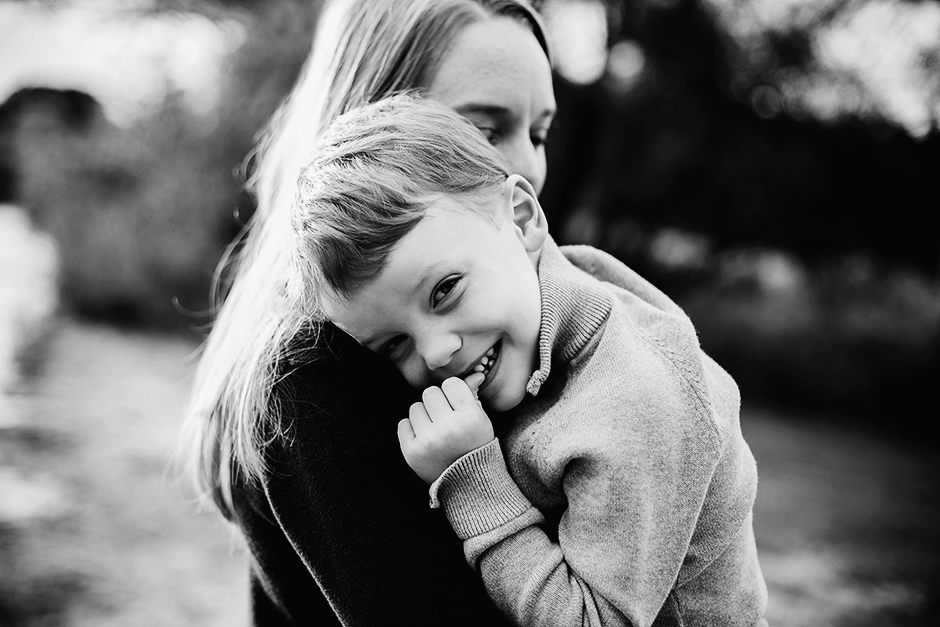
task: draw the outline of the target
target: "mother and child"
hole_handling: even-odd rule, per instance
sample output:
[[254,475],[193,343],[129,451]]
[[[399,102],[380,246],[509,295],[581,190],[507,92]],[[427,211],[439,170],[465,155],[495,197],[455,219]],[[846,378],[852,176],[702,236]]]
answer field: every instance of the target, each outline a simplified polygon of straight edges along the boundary
[[537,197],[545,178],[544,140],[555,112],[548,42],[539,15],[521,0],[347,0],[326,5],[306,70],[274,122],[261,151],[257,212],[197,371],[187,425],[199,485],[245,538],[249,557],[252,622],[257,625],[765,625],[766,589],[758,562],[751,518],[757,483],[755,462],[740,432],[738,390],[732,379],[700,349],[692,323],[669,298],[611,256],[587,246],[556,246]]

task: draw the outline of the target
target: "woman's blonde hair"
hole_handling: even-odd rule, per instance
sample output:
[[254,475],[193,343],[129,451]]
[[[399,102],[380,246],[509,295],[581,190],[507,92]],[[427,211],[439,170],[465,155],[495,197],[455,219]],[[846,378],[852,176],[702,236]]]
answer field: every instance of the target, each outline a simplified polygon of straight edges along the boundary
[[257,173],[249,183],[258,205],[246,229],[246,235],[230,247],[240,252],[221,261],[214,291],[221,302],[212,331],[203,346],[186,415],[182,443],[192,451],[185,453],[200,497],[210,497],[222,514],[232,519],[230,468],[242,473],[247,480],[259,479],[266,470],[263,449],[272,439],[281,436],[276,399],[271,394],[280,365],[298,334],[312,327],[310,320],[285,291],[290,266],[285,244],[290,236],[290,210],[301,164],[323,128],[336,117],[352,109],[400,91],[426,88],[453,39],[469,24],[495,17],[510,17],[530,27],[549,59],[549,49],[541,19],[524,0],[337,0],[326,4],[320,16],[311,53],[293,90],[273,118],[258,147]]

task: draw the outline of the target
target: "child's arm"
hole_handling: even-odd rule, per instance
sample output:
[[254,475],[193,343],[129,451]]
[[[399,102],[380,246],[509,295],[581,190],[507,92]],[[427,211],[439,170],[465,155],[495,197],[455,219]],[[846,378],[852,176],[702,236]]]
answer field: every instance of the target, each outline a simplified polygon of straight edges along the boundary
[[[597,421],[572,422],[571,428],[581,431],[578,446],[559,456],[569,461],[558,465],[557,481],[566,498],[556,540],[545,532],[545,520],[510,477],[497,440],[473,450],[454,463],[432,487],[458,536],[463,540],[466,558],[481,574],[493,601],[519,625],[651,625],[660,613],[676,622],[682,609],[715,619],[721,625],[753,625],[758,620],[759,593],[739,579],[759,577],[756,564],[749,514],[752,495],[737,500],[739,510],[725,512],[737,520],[729,526],[741,529],[715,545],[699,544],[700,553],[689,553],[704,499],[711,494],[710,481],[713,471],[747,462],[740,437],[728,439],[725,452],[712,431],[689,439],[695,450],[643,450],[646,443],[627,440],[615,429],[598,429]],[[451,400],[453,385],[443,387],[449,408],[438,403],[426,408],[429,420],[415,429],[415,440],[434,440],[470,421],[466,395]],[[652,428],[666,431],[688,428],[684,414]],[[689,584],[679,593],[675,589],[692,581],[711,581],[704,592]],[[403,451],[414,458],[416,448],[403,443]],[[714,565],[717,572],[703,573]]]

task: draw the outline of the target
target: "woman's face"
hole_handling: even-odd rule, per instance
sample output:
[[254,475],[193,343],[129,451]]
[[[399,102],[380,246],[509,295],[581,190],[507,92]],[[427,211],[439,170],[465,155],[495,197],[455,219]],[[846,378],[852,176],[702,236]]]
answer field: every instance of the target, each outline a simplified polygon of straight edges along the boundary
[[538,193],[542,190],[546,175],[545,140],[556,110],[550,64],[536,37],[528,28],[511,18],[500,17],[471,24],[460,33],[443,57],[440,67],[428,87],[427,96],[452,108],[475,124],[498,150],[509,160],[514,171],[527,179]]

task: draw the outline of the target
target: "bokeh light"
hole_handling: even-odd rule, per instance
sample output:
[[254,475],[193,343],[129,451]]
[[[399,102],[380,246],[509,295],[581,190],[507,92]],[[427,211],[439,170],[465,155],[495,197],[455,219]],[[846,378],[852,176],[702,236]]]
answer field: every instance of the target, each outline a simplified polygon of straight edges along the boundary
[[32,3],[0,3],[0,103],[21,88],[39,85],[61,89],[73,89],[90,94],[101,103],[106,116],[117,125],[126,126],[153,113],[167,95],[175,92],[195,115],[207,116],[213,112],[220,96],[220,74],[225,58],[244,41],[245,31],[235,13],[223,20],[214,20],[196,13],[146,13],[133,3],[122,5],[99,2],[80,2],[52,8]]
[[[871,0],[864,2],[843,3],[832,0],[751,0],[743,3],[726,0],[703,0],[737,47],[731,54],[735,74],[733,92],[741,99],[749,101],[761,117],[769,117],[784,109],[797,119],[813,118],[832,123],[847,117],[880,119],[897,125],[914,137],[923,139],[933,128],[940,128],[940,4],[933,2],[904,2],[900,0]],[[788,45],[805,46],[787,68],[779,68],[778,48]]]
[[583,85],[595,82],[603,75],[607,62],[607,10],[605,4],[599,0],[552,0],[545,3],[543,11],[555,54],[555,69],[562,76],[573,83]]
[[644,51],[638,42],[628,39],[624,39],[615,43],[609,52],[607,69],[612,88],[618,93],[626,93],[639,83],[643,76],[646,65],[646,59]]

